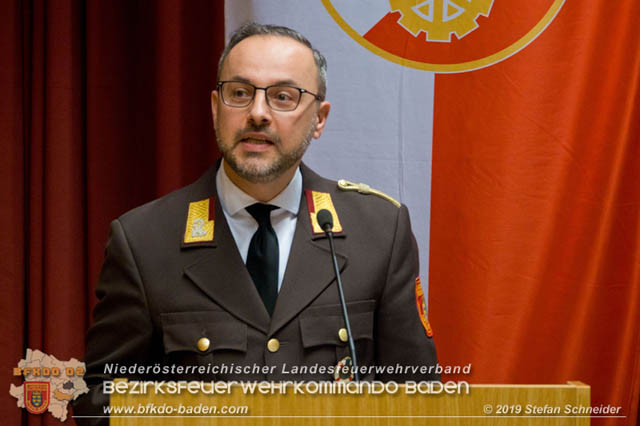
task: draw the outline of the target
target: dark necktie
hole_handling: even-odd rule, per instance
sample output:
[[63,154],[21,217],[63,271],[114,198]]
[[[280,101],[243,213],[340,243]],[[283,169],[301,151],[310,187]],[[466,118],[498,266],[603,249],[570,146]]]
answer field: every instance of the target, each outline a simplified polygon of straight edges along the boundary
[[245,208],[258,223],[258,228],[251,240],[247,257],[246,266],[250,274],[268,312],[272,315],[276,302],[278,283],[279,249],[277,237],[270,220],[270,212],[278,207],[271,205],[257,203]]

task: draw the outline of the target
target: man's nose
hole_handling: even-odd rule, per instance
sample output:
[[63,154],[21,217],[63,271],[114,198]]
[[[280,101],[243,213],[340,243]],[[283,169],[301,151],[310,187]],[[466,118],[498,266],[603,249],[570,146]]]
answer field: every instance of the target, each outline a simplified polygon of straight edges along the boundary
[[256,92],[252,103],[249,109],[249,120],[257,124],[262,124],[267,123],[271,121],[271,108],[267,105],[266,94],[264,90],[256,90]]

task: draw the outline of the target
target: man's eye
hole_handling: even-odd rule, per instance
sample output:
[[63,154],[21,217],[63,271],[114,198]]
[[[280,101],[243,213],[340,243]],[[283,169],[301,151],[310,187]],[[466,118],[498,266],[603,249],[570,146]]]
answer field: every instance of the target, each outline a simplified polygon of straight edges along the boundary
[[232,95],[233,97],[238,98],[250,97],[250,92],[246,89],[240,88],[238,88],[233,90]]
[[287,92],[280,92],[276,94],[276,98],[280,101],[289,101],[293,99],[291,94]]
[[272,91],[270,95],[271,100],[278,103],[282,104],[286,104],[295,103],[297,98],[297,93],[289,89],[282,89]]

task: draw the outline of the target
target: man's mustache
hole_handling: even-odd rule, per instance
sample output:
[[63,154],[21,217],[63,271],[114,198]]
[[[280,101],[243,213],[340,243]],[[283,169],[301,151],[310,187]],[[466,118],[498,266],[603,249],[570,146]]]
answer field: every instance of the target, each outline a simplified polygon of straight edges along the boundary
[[234,142],[234,146],[239,144],[244,137],[247,133],[263,133],[268,140],[277,146],[281,145],[281,141],[280,137],[272,132],[265,126],[249,126],[237,131],[235,135]]

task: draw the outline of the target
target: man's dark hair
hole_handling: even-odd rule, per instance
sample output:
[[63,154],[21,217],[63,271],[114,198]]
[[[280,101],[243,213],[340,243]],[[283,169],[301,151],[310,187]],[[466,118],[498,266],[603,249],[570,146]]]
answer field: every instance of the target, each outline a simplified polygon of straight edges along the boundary
[[312,51],[314,60],[317,67],[318,75],[318,96],[321,100],[325,99],[326,92],[327,70],[327,65],[325,57],[316,49],[312,45],[308,39],[298,32],[285,26],[265,25],[251,22],[243,25],[232,33],[226,46],[221,55],[218,66],[218,79],[221,73],[224,63],[230,51],[239,43],[243,40],[252,36],[263,35],[269,35],[287,37],[303,44]]

